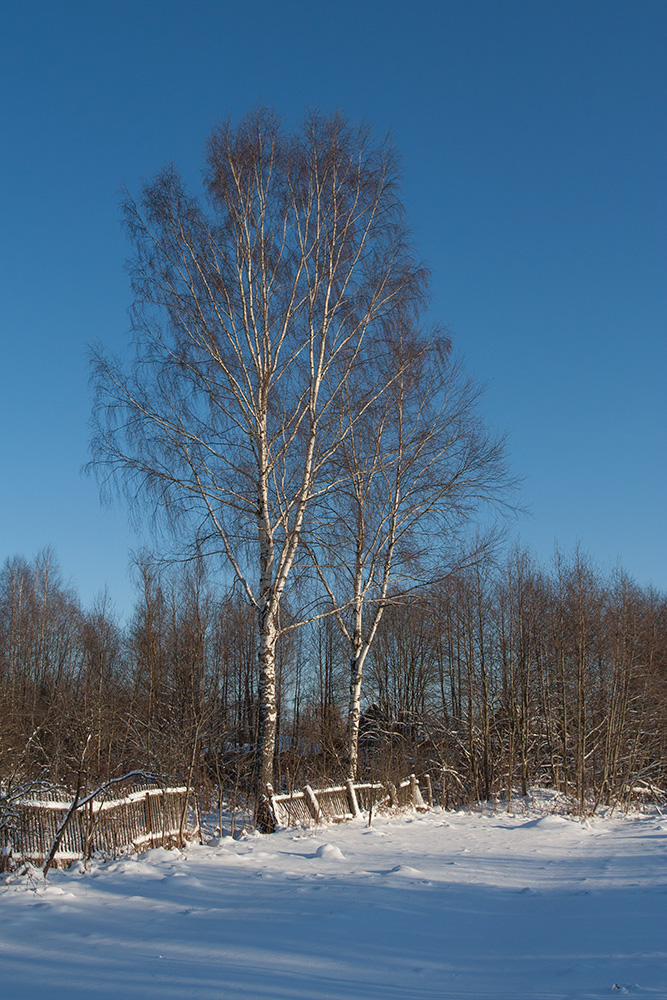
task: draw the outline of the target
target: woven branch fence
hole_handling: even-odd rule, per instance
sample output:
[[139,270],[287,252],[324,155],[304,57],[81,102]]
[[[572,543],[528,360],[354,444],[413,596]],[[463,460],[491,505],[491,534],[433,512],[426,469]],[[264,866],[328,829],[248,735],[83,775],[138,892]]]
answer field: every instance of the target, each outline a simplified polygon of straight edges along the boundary
[[[96,851],[114,856],[124,850],[142,850],[146,848],[178,844],[183,838],[183,823],[187,808],[187,787],[157,788],[153,786],[136,786],[119,798],[100,797],[91,799],[73,810],[52,861],[57,865],[66,865],[76,860],[86,860]],[[9,824],[0,829],[0,871],[6,871],[25,861],[41,866],[45,863],[57,835],[72,806],[72,801],[64,801],[63,793],[43,792],[38,799],[18,799],[12,803],[12,818]]]
[[271,786],[267,785],[264,815],[260,824],[265,831],[271,831],[279,828],[316,825],[322,822],[341,822],[375,810],[408,809],[424,810],[433,804],[431,781],[429,775],[424,776],[427,801],[423,797],[419,781],[414,774],[395,785],[375,783],[353,783],[350,779],[343,785],[317,790],[306,784],[303,789],[276,795]]

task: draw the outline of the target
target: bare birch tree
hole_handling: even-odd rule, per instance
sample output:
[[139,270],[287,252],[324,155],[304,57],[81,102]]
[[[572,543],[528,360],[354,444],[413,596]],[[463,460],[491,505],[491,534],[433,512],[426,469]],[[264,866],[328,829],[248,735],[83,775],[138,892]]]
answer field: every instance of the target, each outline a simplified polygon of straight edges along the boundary
[[117,473],[132,499],[151,500],[155,511],[196,541],[201,552],[222,554],[257,612],[259,641],[260,723],[257,779],[260,787],[272,779],[276,726],[275,663],[281,603],[296,557],[309,505],[325,486],[322,476],[340,439],[333,436],[333,417],[350,373],[364,363],[366,338],[381,342],[383,328],[396,309],[421,299],[424,278],[410,256],[397,189],[395,154],[390,145],[375,143],[366,127],[355,129],[339,115],[308,114],[302,127],[289,135],[272,113],[260,108],[235,127],[228,123],[214,131],[207,144],[205,173],[206,203],[190,195],[173,167],[165,170],[146,186],[139,204],[128,197],[124,212],[133,247],[135,361],[126,366],[95,354],[93,379],[97,389],[92,463],[105,483]]
[[503,442],[488,433],[475,410],[480,391],[451,357],[448,339],[422,333],[404,316],[376,360],[374,384],[384,387],[382,393],[360,405],[354,393],[364,396],[368,389],[349,379],[339,420],[340,448],[332,459],[334,487],[329,491],[317,536],[309,546],[315,571],[350,649],[350,679],[347,736],[347,765],[349,777],[356,778],[363,669],[387,604],[433,579],[435,558],[452,540],[463,522],[484,502],[501,502],[510,484],[503,458]]

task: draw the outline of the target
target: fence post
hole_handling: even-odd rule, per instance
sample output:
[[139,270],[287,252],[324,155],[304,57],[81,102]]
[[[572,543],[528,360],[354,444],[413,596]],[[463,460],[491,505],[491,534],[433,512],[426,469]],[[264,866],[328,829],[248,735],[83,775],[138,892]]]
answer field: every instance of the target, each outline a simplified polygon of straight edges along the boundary
[[388,782],[388,791],[390,800],[390,804],[391,808],[395,808],[399,805],[397,790],[395,784],[392,782]]
[[[161,833],[162,846],[171,849],[174,845],[172,836],[168,833],[170,826],[168,819],[168,812],[169,806],[167,792],[163,786],[160,790],[160,814],[162,834]],[[183,847],[182,839],[178,835],[175,846],[179,847]]]
[[152,822],[149,793],[147,790],[145,794],[144,805],[146,828],[148,839],[149,847],[153,847],[152,826]]
[[92,852],[92,847],[94,823],[94,800],[91,798],[86,807],[86,827],[84,847],[84,860],[90,859]]
[[427,803],[430,808],[434,807],[433,806],[433,795],[431,779],[430,774],[425,774],[424,779],[426,784],[427,798]]
[[311,786],[306,784],[303,789],[306,803],[313,818],[318,825],[322,819],[321,807]]
[[412,801],[413,807],[417,807],[419,800],[420,796],[418,788],[416,776],[412,773],[409,777]]
[[355,789],[352,779],[347,779],[346,782],[347,793],[351,812],[354,817],[358,817],[361,815],[361,811],[359,807]]

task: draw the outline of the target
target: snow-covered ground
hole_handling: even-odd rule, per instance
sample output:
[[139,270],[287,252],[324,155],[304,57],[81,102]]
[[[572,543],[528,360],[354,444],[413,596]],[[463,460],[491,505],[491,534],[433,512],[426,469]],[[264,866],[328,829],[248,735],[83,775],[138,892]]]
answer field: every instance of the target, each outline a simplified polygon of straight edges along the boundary
[[667,998],[667,819],[658,814],[587,821],[530,811],[520,815],[434,812],[427,815],[374,819],[371,830],[360,821],[307,831],[224,840],[171,853],[161,849],[142,855],[51,874],[47,882],[14,875],[0,882],[0,996],[5,1000],[104,998],[283,1000],[287,998],[340,998],[380,1000],[436,998],[594,998],[633,995]]

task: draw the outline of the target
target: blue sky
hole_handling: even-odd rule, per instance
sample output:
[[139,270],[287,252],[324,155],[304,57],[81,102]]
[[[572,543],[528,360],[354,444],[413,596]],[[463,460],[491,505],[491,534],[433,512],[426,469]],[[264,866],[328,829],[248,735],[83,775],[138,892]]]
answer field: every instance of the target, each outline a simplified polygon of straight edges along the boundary
[[620,563],[641,583],[667,588],[667,300],[666,285],[667,3],[606,0],[443,0],[439,2],[231,3],[194,0],[187,6],[170,0],[7,2],[0,13],[0,83],[2,90],[0,281],[2,337],[0,559],[53,545],[64,573],[88,605],[106,583],[121,614],[129,609],[128,551],[141,545],[122,508],[101,508],[95,483],[79,473],[88,456],[90,400],[85,346],[99,342],[118,352],[127,342],[130,291],[123,263],[129,251],[120,228],[120,187],[138,193],[141,183],[171,159],[196,184],[205,140],[215,122],[267,102],[294,123],[310,105],[369,120],[379,136],[390,130],[403,158],[403,195],[416,244],[433,274],[432,318],[447,325],[472,374],[489,384],[482,408],[491,426],[509,433],[509,453],[532,515],[518,522],[516,531],[545,563],[557,542],[567,553],[579,542],[605,572]]

